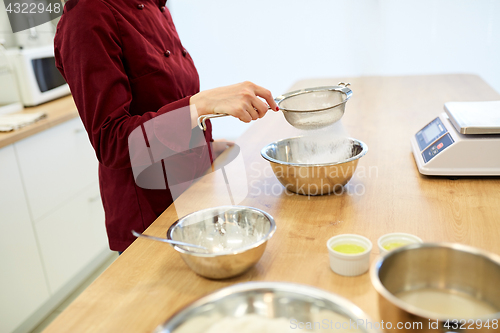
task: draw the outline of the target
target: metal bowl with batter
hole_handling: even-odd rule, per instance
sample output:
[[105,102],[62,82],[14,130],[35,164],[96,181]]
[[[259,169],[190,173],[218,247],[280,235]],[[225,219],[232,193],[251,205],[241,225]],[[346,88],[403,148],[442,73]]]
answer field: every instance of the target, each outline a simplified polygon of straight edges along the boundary
[[276,225],[273,217],[261,210],[255,208],[242,206],[219,206],[198,211],[190,214],[176,221],[167,231],[167,239],[198,245],[205,247],[208,251],[182,246],[174,246],[188,266],[199,275],[213,279],[222,279],[236,276],[242,274],[258,262],[265,250],[267,242],[273,235],[276,229]]

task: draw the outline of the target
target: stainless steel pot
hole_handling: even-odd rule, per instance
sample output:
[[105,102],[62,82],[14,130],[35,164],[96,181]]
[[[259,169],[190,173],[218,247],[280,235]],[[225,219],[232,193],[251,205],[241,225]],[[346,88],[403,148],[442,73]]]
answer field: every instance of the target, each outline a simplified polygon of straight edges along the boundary
[[[372,328],[373,320],[357,306],[344,298],[326,291],[305,285],[280,282],[249,282],[234,285],[219,290],[200,299],[189,305],[174,315],[165,323],[156,329],[154,333],[204,333],[214,324],[225,318],[231,317],[235,318],[251,314],[259,317],[281,319],[278,325],[274,325],[277,331],[310,332],[304,328],[307,323],[319,323],[320,329],[314,332],[343,332],[376,333],[380,331]],[[304,327],[300,328],[300,322]]]
[[[379,306],[381,319],[395,329],[398,322],[406,326],[402,331],[425,333],[460,332],[499,332],[500,310],[500,257],[475,248],[459,244],[433,243],[411,244],[395,250],[383,256],[373,265],[370,273],[372,282],[379,295]],[[425,302],[418,305],[414,302],[419,298],[418,293],[425,292],[428,296],[430,291],[452,296],[454,303],[447,303],[451,306],[437,310],[429,310],[441,303],[441,298],[428,298]],[[462,297],[489,307],[493,312],[479,316],[467,315],[473,311],[472,307],[462,307],[458,309],[452,309]],[[411,294],[416,298],[411,300],[400,296]]]

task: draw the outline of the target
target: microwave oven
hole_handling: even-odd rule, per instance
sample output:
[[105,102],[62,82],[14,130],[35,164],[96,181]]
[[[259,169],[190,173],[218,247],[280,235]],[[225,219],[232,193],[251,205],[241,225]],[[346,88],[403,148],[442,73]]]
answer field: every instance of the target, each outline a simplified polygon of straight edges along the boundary
[[10,49],[6,50],[7,57],[14,71],[21,101],[24,106],[33,106],[64,96],[69,94],[70,90],[68,85],[56,67],[55,62],[53,45],[21,49]]

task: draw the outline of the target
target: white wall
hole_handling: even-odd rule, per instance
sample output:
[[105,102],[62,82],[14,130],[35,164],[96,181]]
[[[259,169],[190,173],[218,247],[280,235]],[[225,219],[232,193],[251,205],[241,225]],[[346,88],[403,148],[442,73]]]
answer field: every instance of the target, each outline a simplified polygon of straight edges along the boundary
[[10,27],[8,18],[7,13],[5,10],[5,6],[3,1],[1,1],[0,4],[0,40],[4,40],[7,46],[11,46],[13,43],[13,37],[11,27]]
[[56,19],[35,27],[36,33],[36,38],[32,38],[30,30],[21,31],[13,34],[6,11],[4,1],[0,1],[0,40],[5,40],[5,47],[9,48],[16,47],[20,45],[24,47],[34,47],[53,43],[55,29],[58,19]]
[[[200,74],[201,88],[205,89],[250,80],[271,90],[275,96],[284,92],[297,80],[314,77],[341,77],[375,75],[396,75],[442,73],[476,73],[500,93],[500,1],[496,0],[342,0],[255,0],[251,1],[231,0],[169,0],[169,5],[182,41],[193,57]],[[214,120],[216,137],[234,138],[240,135],[248,126],[233,119],[222,118]]]
[[[375,75],[394,75],[444,73],[476,73],[500,93],[500,0],[267,0],[168,0],[178,31],[184,44],[194,59],[200,74],[202,90],[210,88],[250,80],[271,90],[275,96],[284,92],[297,80],[314,77],[341,77]],[[222,118],[215,120],[215,136],[233,139],[240,135],[248,126],[233,119]],[[9,35],[10,29],[2,2],[0,6],[0,39]],[[44,27],[37,27],[43,37],[51,33],[49,23]]]

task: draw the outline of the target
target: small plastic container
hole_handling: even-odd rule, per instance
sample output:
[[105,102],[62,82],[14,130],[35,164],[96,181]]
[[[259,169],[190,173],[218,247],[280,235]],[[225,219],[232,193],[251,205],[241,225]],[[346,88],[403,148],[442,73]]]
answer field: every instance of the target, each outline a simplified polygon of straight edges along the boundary
[[385,255],[390,251],[399,247],[404,246],[410,244],[419,243],[423,243],[422,239],[414,235],[406,233],[391,233],[381,236],[378,240],[378,247],[381,255]]
[[[368,271],[369,267],[370,252],[371,252],[373,246],[371,241],[367,238],[356,234],[342,234],[331,238],[327,242],[327,247],[329,252],[330,266],[335,273],[345,276],[355,276],[360,275]],[[337,247],[337,251],[333,249]]]

